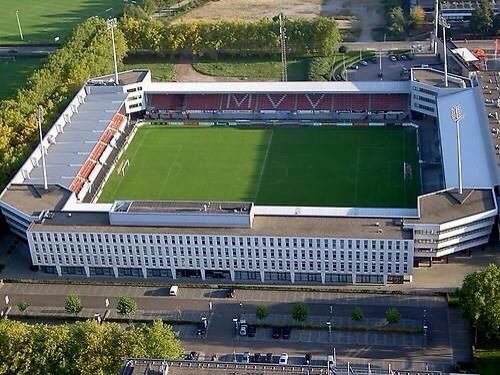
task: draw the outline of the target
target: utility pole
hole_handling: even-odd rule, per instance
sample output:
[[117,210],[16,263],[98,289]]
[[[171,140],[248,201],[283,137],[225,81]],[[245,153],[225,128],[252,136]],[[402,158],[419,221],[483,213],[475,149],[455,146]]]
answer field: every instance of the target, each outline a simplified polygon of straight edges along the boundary
[[286,39],[286,32],[284,16],[282,12],[281,11],[279,15],[280,31],[280,40],[281,48],[282,70],[282,81],[286,82],[287,80],[287,72]]
[[17,9],[16,11],[16,16],[19,32],[21,40],[25,41],[24,40],[22,30],[20,22],[19,15],[18,16],[19,11]]
[[114,65],[115,85],[119,85],[118,73],[117,64],[116,51],[114,33],[114,29],[117,25],[117,20],[118,19],[114,18],[113,19],[109,19],[106,21],[107,27],[107,28],[111,30],[112,41],[113,57]]
[[40,144],[41,151],[42,167],[43,171],[44,189],[48,191],[47,173],[46,169],[45,156],[45,152],[43,143],[42,124],[43,114],[43,110],[42,106],[38,106],[36,114],[36,118],[39,130]]

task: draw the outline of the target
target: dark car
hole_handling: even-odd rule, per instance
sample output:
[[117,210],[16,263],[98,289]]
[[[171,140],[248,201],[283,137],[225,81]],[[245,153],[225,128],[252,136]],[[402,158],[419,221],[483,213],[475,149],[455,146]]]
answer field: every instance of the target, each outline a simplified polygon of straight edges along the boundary
[[206,328],[204,323],[203,322],[199,322],[196,330],[196,334],[199,336],[200,336],[204,335],[206,332]]
[[253,361],[252,362],[256,363],[260,363],[261,361],[261,357],[260,353],[255,353],[253,357]]
[[256,333],[256,326],[252,325],[248,325],[247,330],[247,336],[250,337],[254,337]]
[[281,337],[281,329],[276,327],[275,326],[272,330],[272,338],[275,339],[280,339]]
[[272,357],[273,357],[272,353],[267,353],[265,358],[265,362],[268,363],[272,363]]
[[377,63],[377,58],[374,56],[370,58],[370,62],[375,63]]
[[312,357],[310,353],[306,353],[304,358],[304,362],[306,365],[310,365],[311,363],[311,357]]
[[228,291],[227,289],[226,298],[234,298],[235,294],[235,293],[234,289],[229,289]]
[[199,353],[194,351],[191,352],[185,355],[186,360],[198,360],[199,358]]
[[283,339],[284,339],[288,340],[290,336],[291,328],[289,327],[284,327],[282,330],[282,335]]

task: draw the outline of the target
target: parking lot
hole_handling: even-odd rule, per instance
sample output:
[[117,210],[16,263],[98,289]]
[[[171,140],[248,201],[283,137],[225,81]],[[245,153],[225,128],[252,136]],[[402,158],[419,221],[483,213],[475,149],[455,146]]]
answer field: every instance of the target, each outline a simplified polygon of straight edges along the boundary
[[[382,70],[382,77],[379,76],[380,68],[380,59],[377,55],[375,59],[366,59],[366,65],[359,63],[353,64],[347,71],[347,80],[352,81],[363,81],[384,80],[394,81],[395,80],[406,80],[409,78],[409,74],[403,73],[404,69],[409,72],[412,67],[419,67],[423,65],[439,69],[443,68],[439,60],[434,55],[418,55],[414,56],[406,55],[405,59],[395,55],[381,56]],[[357,69],[352,69],[353,67],[357,67]]]

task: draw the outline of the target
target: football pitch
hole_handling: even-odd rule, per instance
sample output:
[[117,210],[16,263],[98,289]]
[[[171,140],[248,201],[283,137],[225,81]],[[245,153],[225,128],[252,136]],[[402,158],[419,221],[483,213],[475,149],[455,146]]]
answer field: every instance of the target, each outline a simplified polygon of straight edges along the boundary
[[[54,43],[54,38],[58,37],[62,38],[67,36],[73,28],[77,24],[92,16],[109,17],[123,13],[124,0],[20,0],[1,0],[2,10],[0,14],[0,43],[13,44],[36,43]],[[17,10],[24,38],[24,42],[20,38],[16,15]]]
[[126,151],[122,155],[115,168],[105,185],[98,201],[109,202],[120,199],[143,200],[249,201],[264,205],[363,207],[415,207],[420,182],[416,144],[416,133],[413,128],[393,127],[304,127],[228,128],[213,127],[197,128],[173,128],[145,125],[139,129]]

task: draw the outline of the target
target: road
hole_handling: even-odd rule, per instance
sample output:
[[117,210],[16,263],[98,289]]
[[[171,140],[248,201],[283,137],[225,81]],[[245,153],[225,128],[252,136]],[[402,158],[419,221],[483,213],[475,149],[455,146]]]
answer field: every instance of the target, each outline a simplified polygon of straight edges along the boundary
[[16,54],[9,51],[15,50],[17,53],[34,54],[43,54],[52,53],[57,50],[57,46],[51,45],[43,45],[39,46],[0,46],[0,54],[10,53],[13,57]]
[[[357,363],[377,360],[381,364],[391,361],[396,368],[424,368],[426,363],[436,370],[450,367],[454,357],[449,338],[447,304],[443,298],[426,296],[404,296],[294,291],[236,290],[234,299],[225,298],[225,290],[216,289],[180,287],[178,297],[168,297],[168,287],[127,286],[5,283],[0,289],[1,304],[7,294],[14,312],[18,301],[25,300],[30,303],[29,310],[57,307],[62,315],[65,297],[71,293],[80,296],[84,307],[103,313],[105,298],[109,298],[112,310],[120,296],[130,296],[136,300],[142,315],[160,312],[178,312],[192,317],[209,316],[208,336],[200,338],[193,333],[181,336],[186,350],[195,350],[203,353],[208,357],[215,353],[227,353],[249,351],[253,352],[274,353],[286,352],[300,357],[309,352],[316,356],[326,355],[335,346],[341,358]],[[363,309],[365,317],[383,319],[385,311],[389,306],[397,307],[404,319],[420,322],[426,309],[430,330],[427,342],[423,347],[417,336],[417,342],[406,339],[403,334],[344,331],[334,332],[335,337],[329,337],[327,331],[293,330],[290,340],[271,340],[270,329],[259,328],[255,338],[239,337],[234,332],[233,319],[242,313],[253,317],[257,303],[269,306],[270,317],[282,316],[284,320],[289,319],[293,302],[306,302],[310,309],[310,317],[330,318],[330,305],[334,306],[334,315],[338,318],[349,318],[353,308],[358,306]],[[370,335],[377,335],[373,342],[369,342]],[[210,301],[214,310],[208,310]],[[89,311],[88,316],[93,316],[94,311]],[[456,341],[464,341],[460,336]]]

